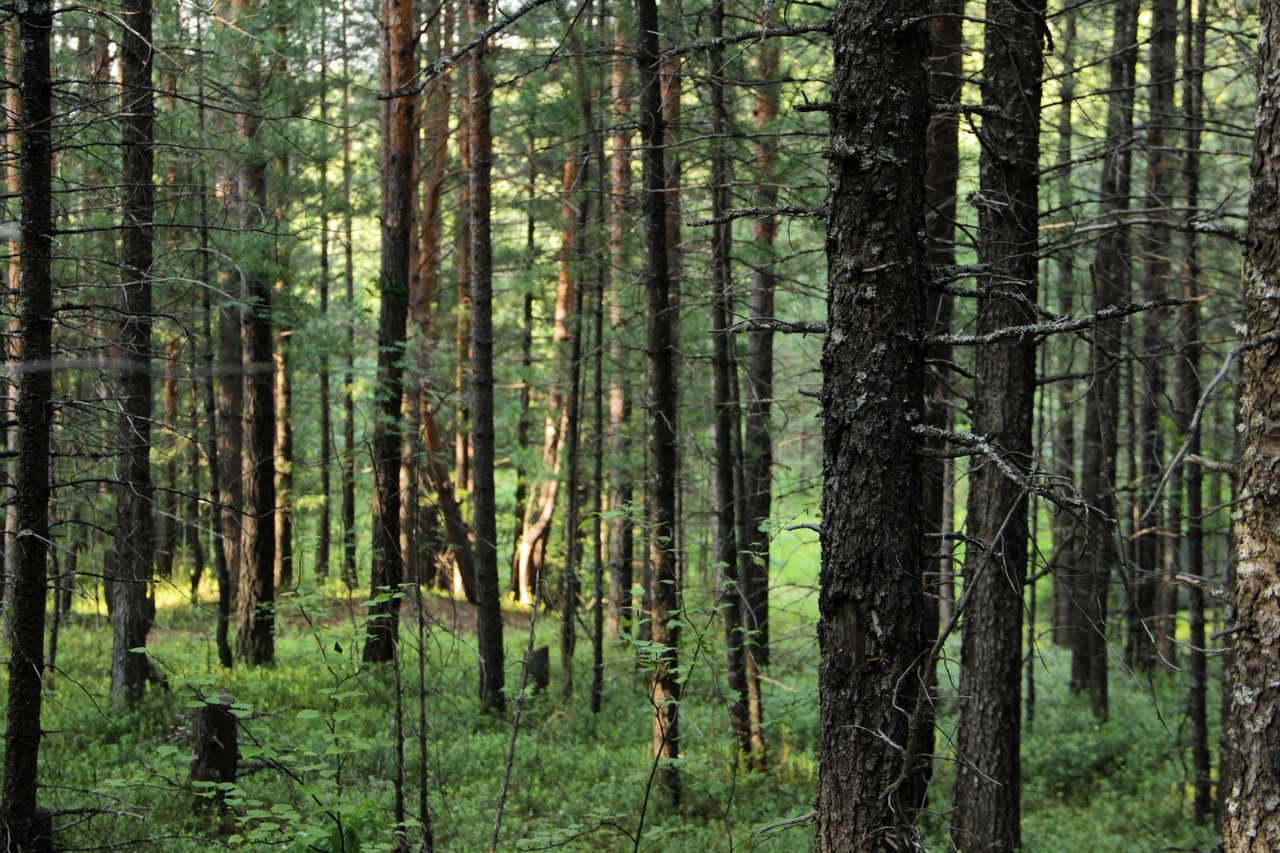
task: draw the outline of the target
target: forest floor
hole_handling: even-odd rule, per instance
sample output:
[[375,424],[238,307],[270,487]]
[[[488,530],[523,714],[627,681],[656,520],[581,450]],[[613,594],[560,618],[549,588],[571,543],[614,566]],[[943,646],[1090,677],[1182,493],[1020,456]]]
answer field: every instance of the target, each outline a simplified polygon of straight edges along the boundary
[[[400,668],[359,663],[363,598],[330,585],[322,591],[283,597],[275,666],[221,670],[214,649],[211,595],[190,603],[173,587],[162,587],[149,649],[169,682],[123,716],[108,712],[109,622],[102,607],[83,597],[60,633],[58,667],[46,692],[41,803],[55,810],[60,850],[125,849],[192,851],[237,847],[298,851],[391,850],[394,843],[397,692],[403,711],[405,829],[411,842],[421,837],[416,825],[424,791],[438,851],[488,850],[514,721],[478,713],[473,610],[447,597],[430,597],[421,623],[406,604]],[[619,640],[606,643],[603,711],[589,711],[590,641],[580,628],[573,700],[562,701],[555,613],[539,613],[536,642],[552,646],[552,688],[525,703],[500,832],[498,850],[661,851],[811,851],[812,823],[784,823],[812,811],[817,768],[816,605],[809,565],[783,565],[776,598],[773,655],[764,685],[768,772],[748,771],[728,728],[720,622],[714,613],[687,606],[684,648],[690,667],[684,707],[681,771],[685,797],[678,811],[653,783],[649,704],[631,646]],[[1029,852],[1209,850],[1210,832],[1190,822],[1190,764],[1181,677],[1134,678],[1113,661],[1112,721],[1095,725],[1086,701],[1066,689],[1070,657],[1047,643],[1037,650],[1035,719],[1023,727],[1024,837]],[[232,695],[240,721],[241,775],[220,814],[188,781],[191,710],[223,689]],[[939,758],[923,829],[931,849],[946,850],[945,821],[952,775],[955,666],[943,666]],[[528,638],[529,611],[507,607],[507,687],[514,695]]]

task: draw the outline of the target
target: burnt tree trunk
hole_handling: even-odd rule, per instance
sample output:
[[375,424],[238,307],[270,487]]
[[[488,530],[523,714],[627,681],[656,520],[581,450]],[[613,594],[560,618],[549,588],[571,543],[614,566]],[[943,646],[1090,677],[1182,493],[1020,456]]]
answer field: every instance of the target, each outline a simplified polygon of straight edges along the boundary
[[821,853],[911,848],[916,844],[915,819],[925,791],[919,761],[901,748],[912,741],[912,711],[924,686],[923,660],[928,650],[921,593],[925,558],[921,518],[922,471],[913,430],[923,412],[924,354],[918,342],[924,327],[924,206],[925,136],[929,113],[929,1],[843,0],[833,18],[834,70],[831,86],[831,157],[828,175],[828,330],[823,352],[824,481],[819,623],[821,732],[817,802],[817,850]]

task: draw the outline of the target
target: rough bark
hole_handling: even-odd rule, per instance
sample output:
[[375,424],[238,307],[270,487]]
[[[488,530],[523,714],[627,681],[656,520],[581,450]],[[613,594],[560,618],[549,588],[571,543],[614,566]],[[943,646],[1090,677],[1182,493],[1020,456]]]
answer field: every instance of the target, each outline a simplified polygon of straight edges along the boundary
[[[497,560],[496,503],[494,479],[495,458],[493,332],[493,266],[490,217],[493,141],[490,123],[494,81],[487,63],[489,48],[483,43],[472,52],[470,67],[470,117],[471,163],[470,176],[472,396],[473,492],[475,544],[473,555],[476,575],[477,605],[477,631],[480,663],[479,690],[482,708],[502,713],[505,706],[502,628]],[[468,19],[473,30],[479,30],[488,23],[488,0],[469,0]]]
[[835,10],[828,209],[828,333],[824,344],[822,404],[824,447],[819,618],[821,731],[817,801],[817,850],[822,853],[912,848],[916,844],[915,819],[923,794],[917,760],[903,750],[912,740],[912,710],[924,685],[922,663],[928,648],[923,626],[924,549],[920,513],[922,472],[912,431],[923,410],[924,353],[917,342],[924,329],[924,204],[925,136],[929,113],[929,1],[843,0]]
[[647,594],[653,653],[647,678],[653,707],[652,744],[661,783],[676,804],[680,803],[680,776],[670,760],[678,758],[681,685],[677,672],[680,629],[672,615],[679,607],[676,532],[677,451],[675,350],[672,339],[672,280],[668,242],[667,179],[658,13],[655,0],[637,0],[636,60],[640,87],[638,118],[642,143],[643,186],[642,210],[644,249],[643,281],[647,302],[648,451],[649,467],[647,489],[650,585]]
[[[951,836],[959,851],[1013,851],[1020,847],[1020,690],[1023,590],[1027,574],[1028,494],[994,464],[977,463],[970,472],[966,530],[973,543],[967,550],[964,570],[969,609],[964,612],[960,686],[960,717],[956,745],[958,755]],[[978,259],[1000,271],[1000,278],[986,281],[986,294],[978,299],[977,335],[1036,322],[1029,306],[1037,300],[1038,184],[1041,42],[1045,25],[1043,0],[1021,3],[991,0],[986,7],[983,103],[1001,110],[1002,117],[985,117],[981,135]],[[973,432],[986,437],[1008,463],[1024,474],[1032,465],[1037,340],[1013,338],[978,348],[975,361]]]
[[[371,594],[381,600],[370,608],[369,635],[363,658],[370,662],[390,662],[395,654],[400,606],[399,586],[404,580],[403,555],[400,548],[402,430],[401,426],[403,381],[411,269],[412,231],[416,195],[414,177],[419,132],[415,124],[415,99],[401,98],[381,102],[382,148],[380,310],[378,341],[378,380],[375,392],[376,409],[372,447],[374,475],[373,534]],[[382,0],[380,16],[380,47],[382,84],[386,92],[406,84],[416,73],[417,24],[413,0]]]
[[1237,564],[1235,590],[1236,624],[1244,629],[1237,634],[1231,672],[1229,735],[1234,766],[1222,826],[1223,853],[1260,853],[1280,848],[1280,747],[1280,655],[1280,612],[1273,597],[1280,582],[1280,388],[1275,381],[1276,364],[1280,361],[1280,70],[1280,4],[1266,0],[1259,6],[1258,106],[1254,135],[1248,234],[1242,278],[1247,329],[1240,373],[1240,417],[1238,493],[1233,519]]
[[121,355],[119,447],[116,535],[116,600],[113,615],[113,639],[111,665],[111,703],[118,709],[140,700],[147,680],[147,657],[131,650],[145,645],[151,621],[147,598],[156,546],[153,507],[155,496],[150,470],[152,402],[152,305],[151,276],[154,214],[153,145],[154,108],[152,91],[151,0],[127,0],[122,8],[121,68],[122,192],[121,266],[123,297],[120,348]]
[[15,11],[21,44],[20,211],[21,241],[19,291],[21,345],[16,414],[18,438],[15,507],[18,534],[13,541],[12,584],[8,601],[11,633],[3,786],[0,790],[0,827],[10,848],[34,850],[40,828],[37,816],[38,755],[41,736],[41,673],[43,668],[50,496],[49,459],[51,429],[53,289],[51,274],[53,117],[50,69],[50,35],[54,20],[48,0],[33,0]]

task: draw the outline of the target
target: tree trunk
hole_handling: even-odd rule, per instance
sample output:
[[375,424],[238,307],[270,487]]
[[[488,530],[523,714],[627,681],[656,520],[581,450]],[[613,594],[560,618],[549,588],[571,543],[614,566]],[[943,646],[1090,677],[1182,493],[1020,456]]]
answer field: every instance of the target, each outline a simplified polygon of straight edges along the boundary
[[[960,714],[956,746],[958,755],[951,839],[960,851],[1012,851],[1020,848],[1020,696],[1023,590],[1027,575],[1028,493],[989,460],[974,458],[969,479],[967,534],[974,542],[967,551],[965,565],[966,598],[961,655]],[[1043,0],[1022,4],[993,0],[986,7],[983,101],[1003,114],[983,120],[977,257],[997,269],[1000,277],[988,280],[978,303],[977,335],[1036,322],[1030,306],[1036,302],[1041,40],[1045,25]],[[1032,465],[1037,340],[1010,339],[979,348],[976,355],[973,426],[1009,464],[1025,475]]]
[[276,445],[278,449],[274,473],[278,506],[275,521],[275,533],[277,545],[273,572],[278,589],[289,589],[295,586],[295,559],[293,547],[293,465],[294,459],[292,365],[291,352],[291,329],[281,328],[276,337],[276,372],[275,383],[276,405]]
[[[1189,637],[1188,660],[1188,703],[1194,792],[1193,817],[1197,825],[1205,824],[1211,813],[1211,762],[1208,743],[1205,601],[1203,591],[1193,583],[1188,588]],[[1200,372],[1201,346],[1200,342],[1199,285],[1200,269],[1195,232],[1188,233],[1182,280],[1183,306],[1179,308],[1176,423],[1181,433],[1187,434],[1189,455],[1200,453],[1200,429],[1190,423],[1201,393]],[[1203,121],[1203,82],[1206,52],[1207,0],[1185,3],[1183,23],[1184,53],[1183,109],[1185,113],[1183,178],[1187,209],[1194,215],[1200,203],[1200,150]],[[1203,509],[1203,469],[1195,464],[1185,469],[1185,529],[1182,541],[1182,571],[1195,578],[1205,576]]]
[[[470,67],[470,109],[471,166],[470,175],[472,396],[473,488],[475,544],[474,555],[477,596],[477,629],[480,663],[479,691],[482,708],[501,713],[505,707],[502,624],[497,563],[496,503],[494,477],[495,453],[493,335],[493,274],[490,214],[493,143],[490,121],[494,81],[487,67],[488,44],[481,44],[472,51]],[[472,31],[478,31],[488,24],[488,0],[470,0],[468,10]]]
[[677,670],[680,627],[673,623],[673,612],[679,608],[676,532],[677,451],[675,351],[672,338],[672,279],[668,249],[667,175],[665,165],[665,137],[658,12],[655,0],[636,0],[637,28],[636,55],[640,86],[639,124],[642,141],[643,187],[644,286],[647,298],[648,426],[649,479],[647,489],[650,579],[649,590],[652,657],[647,678],[653,707],[652,745],[661,783],[677,806],[681,797],[678,770],[668,762],[679,757],[679,705],[682,687]]
[[[342,482],[341,510],[343,537],[342,577],[349,590],[354,588],[357,582],[356,562],[357,534],[355,523],[355,410],[354,393],[355,323],[347,324],[343,386],[344,408],[344,430],[341,472]],[[353,210],[351,202],[351,181],[352,173],[351,156],[352,142],[350,130],[350,50],[344,50],[343,65],[342,118],[342,191],[345,298],[347,308],[353,317],[356,307],[354,290],[353,225]],[[341,36],[344,46],[348,43],[348,10],[344,1],[341,5]]]
[[117,489],[116,554],[116,604],[113,614],[113,641],[111,667],[112,705],[118,710],[141,699],[147,679],[147,656],[130,650],[144,646],[151,623],[147,596],[152,577],[155,542],[153,511],[155,496],[150,470],[152,403],[151,359],[152,307],[151,277],[154,203],[151,0],[130,0],[124,5],[120,49],[122,83],[121,114],[123,173],[121,270],[123,281],[120,396],[119,475],[122,485]]
[[1280,613],[1273,598],[1280,581],[1280,405],[1274,371],[1280,354],[1280,145],[1280,4],[1266,0],[1259,7],[1258,103],[1250,181],[1249,223],[1243,272],[1246,331],[1240,375],[1240,438],[1238,496],[1233,516],[1238,563],[1234,595],[1238,632],[1231,669],[1231,711],[1228,730],[1234,764],[1222,828],[1223,853],[1259,853],[1280,848],[1280,812],[1274,805],[1280,798],[1280,728],[1274,723],[1280,714],[1280,660],[1274,653],[1280,642]]
[[924,353],[916,342],[924,330],[924,211],[925,137],[929,113],[929,0],[889,3],[878,0],[842,0],[833,19],[834,69],[831,87],[831,157],[828,172],[828,331],[822,356],[824,461],[818,639],[821,731],[817,801],[817,851],[824,853],[910,848],[916,845],[915,818],[924,794],[920,760],[902,748],[914,742],[912,712],[924,687],[923,660],[928,653],[921,594],[925,557],[921,524],[922,470],[912,429],[923,410]]
[[[378,376],[373,443],[374,490],[371,595],[380,601],[370,608],[369,635],[363,656],[366,662],[389,662],[395,654],[400,606],[399,587],[403,582],[403,556],[400,549],[401,494],[400,490],[402,393],[410,282],[418,132],[415,122],[415,98],[402,98],[382,101],[382,146],[380,312],[378,339]],[[418,34],[413,0],[382,0],[380,19],[381,76],[384,92],[407,84],[417,71],[415,53]]]
[[46,0],[33,0],[15,11],[22,46],[21,73],[20,227],[21,237],[19,299],[22,369],[19,374],[16,415],[18,438],[16,490],[13,497],[19,534],[13,543],[12,584],[8,601],[11,633],[3,786],[0,790],[0,821],[8,846],[16,850],[35,849],[39,827],[37,820],[38,753],[41,736],[41,704],[50,490],[49,461],[51,427],[53,288],[51,275],[53,118],[50,67],[50,36],[53,25],[52,5]]
[[[1093,328],[1091,355],[1091,388],[1086,400],[1082,447],[1081,494],[1089,504],[1086,547],[1083,552],[1081,572],[1087,572],[1071,590],[1077,606],[1073,619],[1071,688],[1075,691],[1089,689],[1093,716],[1105,720],[1108,710],[1105,608],[1112,567],[1118,562],[1115,494],[1121,373],[1118,369],[1122,327],[1118,321],[1104,321]],[[1120,221],[1127,211],[1130,188],[1130,143],[1137,52],[1138,0],[1119,0],[1114,9],[1114,43],[1109,65],[1109,102],[1100,195],[1102,216]],[[1118,225],[1098,239],[1095,258],[1092,306],[1094,313],[1126,300],[1130,289],[1128,228]]]

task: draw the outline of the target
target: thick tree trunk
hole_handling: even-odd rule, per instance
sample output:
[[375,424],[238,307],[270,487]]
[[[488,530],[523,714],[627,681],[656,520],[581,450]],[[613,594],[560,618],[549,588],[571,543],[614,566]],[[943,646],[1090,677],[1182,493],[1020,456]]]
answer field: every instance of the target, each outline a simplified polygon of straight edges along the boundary
[[[951,839],[960,851],[1014,851],[1020,847],[1020,691],[1023,591],[1027,576],[1028,502],[1026,490],[989,460],[975,458],[969,479],[967,534],[975,542],[966,553],[965,578],[968,609],[964,612],[960,684],[960,719],[955,746],[958,754]],[[982,122],[978,259],[998,269],[999,278],[989,279],[978,303],[977,335],[1036,322],[1030,306],[1037,300],[1038,194],[1041,39],[1045,29],[1044,0],[1019,3],[992,0],[987,4],[983,102],[1003,113]],[[1011,466],[1026,475],[1032,465],[1037,340],[1011,339],[979,348],[975,363],[973,426]]]
[[147,599],[156,547],[153,511],[155,496],[150,470],[152,404],[152,301],[151,282],[154,200],[153,166],[152,19],[150,0],[128,0],[124,6],[120,55],[122,80],[121,113],[123,173],[121,270],[123,283],[120,398],[119,475],[122,485],[117,489],[116,554],[116,604],[113,614],[113,640],[111,666],[112,705],[119,709],[141,698],[147,679],[147,657],[131,650],[145,645],[151,621]]
[[[369,638],[363,651],[367,662],[390,662],[395,654],[400,606],[399,587],[404,580],[403,557],[400,548],[401,494],[400,490],[402,393],[410,282],[413,220],[416,196],[414,177],[418,142],[414,98],[400,98],[382,102],[382,147],[380,313],[378,340],[378,380],[375,392],[376,410],[372,447],[374,475],[373,536],[371,595],[382,600],[370,608]],[[381,71],[384,92],[405,85],[417,73],[415,52],[418,35],[413,0],[383,0],[380,13]]]
[[[1122,329],[1118,320],[1098,323],[1092,333],[1090,392],[1086,399],[1080,491],[1089,505],[1086,547],[1082,554],[1081,576],[1071,590],[1076,606],[1073,622],[1071,688],[1076,691],[1089,689],[1092,712],[1099,719],[1105,719],[1108,711],[1107,676],[1106,603],[1112,568],[1118,562],[1115,494],[1121,373],[1118,369]],[[1122,219],[1129,206],[1133,87],[1137,58],[1138,0],[1120,0],[1114,8],[1114,40],[1109,66],[1110,102],[1107,117],[1107,140],[1103,160],[1100,207],[1105,218]],[[1130,292],[1129,229],[1118,225],[1099,239],[1096,250],[1092,306],[1095,312],[1124,301]]]
[[652,645],[651,669],[647,677],[653,707],[652,742],[660,780],[676,805],[680,799],[680,777],[669,761],[679,757],[679,705],[682,687],[677,671],[680,629],[672,617],[680,602],[676,543],[677,459],[675,351],[672,338],[672,280],[668,242],[667,179],[658,11],[655,0],[636,0],[637,24],[636,58],[640,84],[639,123],[642,145],[643,182],[642,209],[645,265],[643,279],[647,299],[648,425],[649,480],[647,488],[650,581],[647,593]]
[[1234,764],[1222,828],[1223,853],[1262,853],[1280,848],[1280,811],[1274,807],[1280,796],[1280,705],[1280,609],[1276,608],[1275,591],[1280,582],[1280,392],[1275,379],[1275,367],[1280,357],[1280,181],[1280,6],[1272,0],[1264,0],[1259,6],[1258,110],[1255,125],[1247,242],[1243,273],[1246,331],[1240,378],[1240,435],[1238,495],[1233,517],[1238,562],[1234,595],[1238,632],[1231,669],[1231,709],[1228,734]]
[[[472,52],[470,65],[471,211],[471,311],[472,389],[473,495],[475,540],[474,557],[477,597],[477,634],[480,660],[479,691],[482,708],[502,713],[504,707],[504,660],[497,558],[496,505],[494,477],[495,458],[493,332],[493,273],[490,212],[493,142],[490,122],[494,82],[487,64],[488,46],[483,43]],[[488,23],[488,0],[470,0],[467,12],[472,30],[479,30]]]
[[16,491],[13,496],[19,533],[13,544],[12,584],[8,601],[11,636],[3,777],[0,802],[0,830],[10,849],[35,849],[39,827],[37,819],[38,756],[41,737],[41,673],[43,668],[50,496],[49,461],[51,427],[53,290],[51,274],[53,117],[50,69],[50,35],[54,20],[48,0],[33,0],[16,11],[21,45],[21,189],[19,310],[21,322],[21,347],[16,416],[18,436]]
[[880,0],[842,0],[835,11],[828,208],[828,330],[823,353],[824,481],[819,623],[821,731],[817,804],[817,851],[828,853],[910,848],[916,845],[915,819],[924,794],[920,760],[902,748],[914,742],[912,712],[922,689],[927,651],[921,590],[925,558],[921,518],[922,474],[913,429],[923,410],[924,354],[917,342],[924,329],[924,208],[925,136],[929,113],[929,1],[887,3]]

